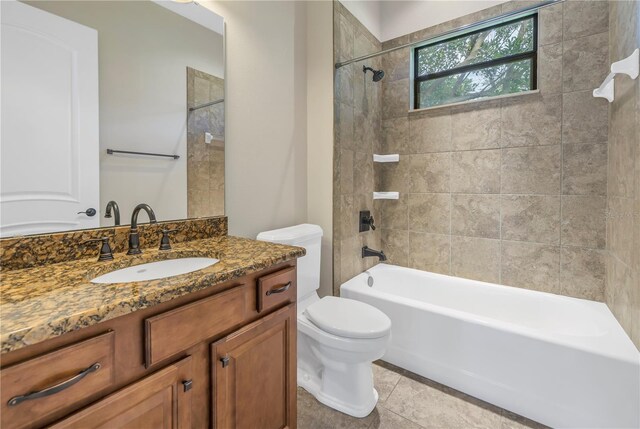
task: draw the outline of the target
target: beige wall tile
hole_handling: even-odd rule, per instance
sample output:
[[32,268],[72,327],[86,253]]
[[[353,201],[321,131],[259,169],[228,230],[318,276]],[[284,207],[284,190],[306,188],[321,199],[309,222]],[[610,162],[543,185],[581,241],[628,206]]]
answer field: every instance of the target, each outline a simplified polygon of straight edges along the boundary
[[382,134],[381,139],[382,154],[394,154],[392,153],[405,154],[410,153],[409,148],[409,121],[407,117],[399,117],[401,118],[384,119],[381,124],[381,130]]
[[502,122],[499,102],[487,102],[480,106],[477,105],[472,108],[460,108],[454,109],[451,118],[451,124],[453,124],[451,135],[452,143],[452,149],[457,151],[461,150],[490,149],[500,147],[501,126]]
[[337,43],[336,56],[336,61],[345,61],[353,57],[354,37],[354,29],[347,17],[342,14],[337,15],[339,34],[336,38]]
[[564,195],[562,199],[561,243],[564,245],[590,247],[593,248],[604,248],[606,240],[605,213],[606,211],[606,197],[598,196],[576,196]]
[[606,234],[607,240],[607,248],[621,261],[631,267],[633,263],[634,246],[639,246],[634,240],[633,230],[639,226],[640,213],[634,210],[634,200],[629,198],[616,197],[610,196],[608,199],[608,206],[606,214],[606,224],[607,230]]
[[539,15],[539,45],[542,46],[557,43],[562,41],[563,25],[563,4],[557,4],[540,10]]
[[635,95],[640,89],[640,85],[635,81],[619,79],[615,89],[616,103],[611,103],[611,120],[609,138],[609,176],[608,191],[609,195],[634,197],[634,169],[637,168],[636,152],[640,150],[640,120],[636,119],[640,106],[640,95]]
[[562,96],[558,95],[541,96],[537,95],[532,97],[516,98],[503,102],[502,117],[505,125],[502,129],[502,147],[508,147],[548,145],[555,145],[561,143],[561,126]]
[[421,154],[408,156],[409,162],[409,184],[408,188],[410,192],[423,193],[449,192],[450,188],[451,153],[433,153],[431,154]]
[[385,72],[384,80],[393,81],[409,78],[410,68],[409,61],[411,53],[410,48],[403,48],[386,54],[382,56],[382,68]]
[[337,100],[349,106],[353,106],[355,97],[354,82],[353,65],[345,66],[335,71],[335,95]]
[[492,239],[451,236],[451,275],[477,280],[495,283],[500,283],[500,241]]
[[338,237],[339,240],[343,240],[357,235],[358,231],[358,218],[355,209],[354,196],[351,194],[340,196],[340,234]]
[[353,107],[343,103],[336,103],[336,117],[335,132],[336,144],[338,144],[341,149],[355,149],[354,138],[354,112]]
[[381,81],[382,85],[382,98],[384,99],[384,103],[382,103],[382,117],[385,119],[406,116],[409,109],[409,79],[403,79],[395,81]]
[[490,238],[500,238],[500,196],[496,195],[464,194],[453,194],[451,204],[451,233],[457,235]]
[[596,34],[608,31],[608,2],[600,0],[591,0],[587,1],[567,1],[563,3],[563,36],[565,41],[588,35]]
[[602,143],[607,141],[608,125],[608,103],[605,99],[599,98],[593,98],[591,90],[568,93],[563,95],[563,143],[569,144]]
[[399,162],[395,163],[384,163],[376,164],[376,168],[381,172],[381,185],[383,187],[375,191],[396,191],[404,194],[410,190],[410,178],[411,156],[401,156]]
[[607,144],[570,144],[563,146],[563,167],[562,190],[562,194],[576,194],[605,195],[607,190]]
[[538,56],[539,54],[538,65],[538,87],[543,95],[557,94],[562,92],[562,80],[558,77],[562,76],[563,70],[562,66],[563,48],[562,42],[557,44],[543,46],[539,47]]
[[451,196],[446,193],[439,194],[408,194],[409,225],[409,229],[413,231],[426,232],[444,234],[450,234],[450,202]]
[[471,151],[453,152],[452,157],[451,180],[451,192],[468,193],[500,193],[500,176],[501,150],[482,150],[480,151]]
[[548,292],[554,292],[558,290],[560,266],[560,248],[555,246],[533,243],[502,241],[501,260],[501,280],[503,284],[513,286]]
[[354,152],[350,150],[340,150],[339,172],[340,182],[340,193],[344,195],[345,194],[352,194],[354,189],[353,183],[354,173]]
[[405,230],[395,230],[385,229],[381,231],[381,246],[388,259],[388,263],[403,266],[408,266],[409,244],[409,231]]
[[501,215],[502,239],[516,241],[524,241],[554,244],[560,244],[560,196],[508,195],[503,195],[501,201]]
[[367,116],[358,108],[354,108],[354,150],[360,152],[372,153],[376,139],[379,137],[379,122],[376,118]]
[[373,172],[373,163],[372,150],[366,153],[360,152],[356,152],[354,158],[354,193],[359,194],[363,194],[373,192],[374,181]]
[[416,116],[412,115],[409,119],[409,138],[408,143],[411,153],[417,154],[421,153],[438,152],[443,152],[451,150],[451,116],[448,114],[436,114],[434,115],[424,115]]
[[608,74],[609,68],[608,41],[608,32],[604,32],[576,39],[565,41],[563,45],[563,88],[564,92],[584,90],[591,90],[599,86],[603,79]]
[[605,301],[625,331],[631,335],[635,335],[634,330],[638,315],[640,315],[638,311],[637,291],[638,285],[632,269],[621,261],[614,255],[610,254],[607,259]]
[[569,296],[585,299],[600,301],[604,300],[605,270],[606,263],[605,256],[605,252],[602,250],[563,246],[561,250],[561,267],[560,286],[559,293]]
[[380,224],[383,228],[408,230],[408,195],[401,193],[398,200],[377,200],[375,204],[381,217]]
[[360,242],[358,236],[354,236],[347,239],[341,240],[339,241],[341,249],[340,251],[341,255],[341,268],[340,283],[344,283],[359,273],[359,267],[361,255],[361,251]]
[[502,193],[513,194],[559,194],[561,181],[561,145],[549,146],[529,147],[502,149]]
[[442,274],[449,274],[450,248],[450,235],[445,235],[415,232],[409,231],[409,267]]

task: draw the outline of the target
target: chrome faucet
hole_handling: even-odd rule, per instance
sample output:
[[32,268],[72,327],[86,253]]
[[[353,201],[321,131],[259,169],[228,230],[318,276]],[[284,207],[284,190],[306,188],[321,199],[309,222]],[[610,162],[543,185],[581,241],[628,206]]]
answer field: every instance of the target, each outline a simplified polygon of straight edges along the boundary
[[139,212],[142,210],[146,211],[149,217],[151,225],[157,222],[156,220],[155,213],[149,205],[145,203],[141,203],[136,206],[133,211],[131,221],[131,227],[129,235],[129,248],[127,254],[132,255],[143,253],[142,252],[139,247],[139,236],[137,228],[137,220]]
[[118,204],[113,200],[112,200],[107,203],[106,210],[104,217],[106,218],[110,218],[112,217],[112,213],[111,212],[113,208],[114,220],[114,225],[119,227],[120,223],[120,213]]
[[378,257],[380,262],[381,261],[385,261],[388,259],[387,258],[383,251],[378,251],[368,248],[368,246],[364,246],[363,248],[362,246],[362,258],[369,257]]

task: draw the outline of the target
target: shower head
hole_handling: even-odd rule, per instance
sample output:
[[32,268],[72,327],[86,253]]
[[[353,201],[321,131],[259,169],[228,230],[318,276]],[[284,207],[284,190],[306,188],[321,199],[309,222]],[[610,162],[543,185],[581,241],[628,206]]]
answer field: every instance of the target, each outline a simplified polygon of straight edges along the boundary
[[365,75],[368,70],[372,72],[373,74],[373,80],[374,82],[378,82],[383,79],[384,75],[384,71],[382,70],[375,70],[371,67],[363,66],[363,71]]

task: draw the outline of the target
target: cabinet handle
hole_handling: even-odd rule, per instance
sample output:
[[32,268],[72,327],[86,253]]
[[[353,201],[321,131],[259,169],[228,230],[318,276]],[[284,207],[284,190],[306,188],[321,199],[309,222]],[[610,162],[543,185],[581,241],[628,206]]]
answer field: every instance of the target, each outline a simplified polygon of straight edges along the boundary
[[279,288],[273,289],[272,289],[266,292],[266,295],[269,296],[272,294],[282,293],[286,291],[290,288],[291,284],[291,281]]
[[227,365],[228,366],[230,359],[228,356],[226,356],[220,359],[222,366],[224,369]]
[[46,397],[55,394],[68,388],[77,383],[89,374],[96,371],[101,368],[101,363],[94,363],[94,364],[67,380],[47,388],[40,391],[33,392],[23,395],[13,397],[8,402],[8,406],[15,406],[25,401]]

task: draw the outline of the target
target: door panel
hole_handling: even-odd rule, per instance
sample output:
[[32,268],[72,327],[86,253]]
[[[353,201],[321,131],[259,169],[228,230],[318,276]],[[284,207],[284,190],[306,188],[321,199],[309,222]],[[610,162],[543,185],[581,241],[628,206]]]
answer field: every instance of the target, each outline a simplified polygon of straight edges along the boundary
[[0,236],[48,232],[99,226],[99,215],[89,216],[77,213],[90,208],[99,209],[98,47],[97,31],[16,1],[2,1],[1,6],[1,120],[2,124],[0,155],[1,177],[0,202]]
[[191,427],[191,389],[185,389],[183,382],[191,379],[192,364],[190,356],[178,362],[163,369],[146,378],[131,385],[82,410],[50,427],[57,429],[81,428],[86,429],[185,429]]
[[260,428],[265,429],[296,428],[295,394],[296,390],[296,367],[295,352],[296,318],[295,305],[292,304],[226,337],[212,345],[212,354],[213,420],[217,429],[237,428],[242,429]]

